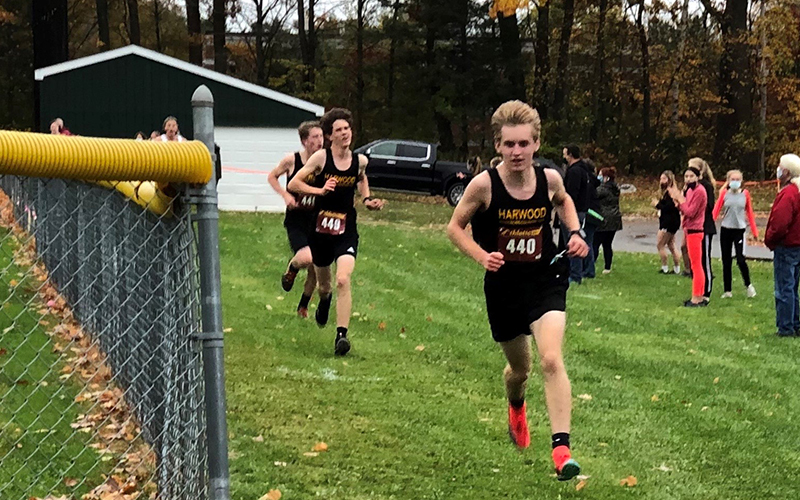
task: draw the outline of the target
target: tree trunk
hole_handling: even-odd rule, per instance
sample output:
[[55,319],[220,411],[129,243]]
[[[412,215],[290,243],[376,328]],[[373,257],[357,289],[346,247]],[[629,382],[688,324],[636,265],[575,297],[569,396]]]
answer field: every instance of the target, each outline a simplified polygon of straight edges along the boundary
[[159,53],[163,51],[161,40],[161,8],[159,0],[153,0],[153,4],[154,26],[156,38],[156,48]]
[[461,129],[462,141],[460,151],[463,159],[467,161],[469,153],[469,122],[467,114],[467,109],[469,105],[471,92],[472,73],[471,69],[467,29],[469,21],[469,10],[470,0],[461,0],[459,3],[459,47],[460,55],[458,59],[459,71],[462,76],[459,80],[461,99],[460,105],[461,111]]
[[510,92],[507,99],[518,99],[524,101],[526,100],[526,95],[524,75],[521,54],[521,46],[519,30],[516,13],[504,17],[503,13],[498,12],[497,17],[500,33],[500,38],[506,77],[509,81],[511,86]]
[[101,50],[105,51],[110,49],[109,15],[107,0],[96,0],[96,6],[99,40],[101,43]]
[[[670,90],[672,102],[671,107],[669,134],[673,137],[676,137],[678,133],[680,102],[680,83],[677,70]],[[686,42],[689,20],[689,0],[684,0],[681,12],[681,21],[679,47],[678,69],[682,66],[685,58],[686,50]]]
[[189,38],[189,62],[196,65],[201,66],[203,57],[202,50],[201,22],[200,11],[200,4],[199,0],[186,0],[187,19],[187,23]]
[[223,74],[227,73],[228,58],[227,57],[227,50],[225,45],[226,29],[225,23],[226,17],[226,0],[213,0],[213,12],[212,16],[214,48],[214,70]]
[[264,21],[263,0],[255,0],[256,12],[256,20],[254,24],[255,38],[256,63],[257,77],[257,83],[263,86],[266,80],[265,69],[265,56],[263,44],[264,33],[263,35]]
[[643,154],[647,155],[652,142],[651,137],[650,115],[651,107],[651,89],[649,67],[650,63],[649,46],[649,41],[647,31],[644,25],[644,14],[645,10],[644,3],[640,2],[636,23],[640,43],[641,59],[641,92],[643,97],[642,110],[642,144],[644,148]]
[[604,36],[606,17],[608,9],[608,0],[600,0],[599,9],[599,19],[596,38],[595,65],[592,89],[593,98],[594,118],[590,132],[590,140],[593,142],[597,141],[600,131],[604,129],[606,125],[607,92],[608,84],[605,63],[605,38]]
[[363,141],[363,126],[364,80],[364,50],[363,45],[365,0],[357,0],[357,27],[356,38],[357,46],[356,105],[356,138]]
[[386,104],[389,112],[390,119],[391,121],[394,98],[395,74],[395,59],[397,43],[397,25],[400,7],[400,0],[394,0],[392,7],[392,19],[390,27],[390,34],[389,64],[388,73],[387,96]]
[[767,27],[765,23],[765,8],[766,0],[760,0],[760,24],[764,24],[760,28],[761,32],[760,36],[759,59],[760,57],[759,76],[760,113],[759,128],[759,158],[758,165],[759,179],[766,180],[765,162],[766,148],[766,129],[767,107],[767,84],[768,72],[766,56],[767,36]]
[[567,116],[566,105],[568,101],[569,83],[569,53],[571,34],[574,22],[574,0],[564,0],[563,8],[564,15],[560,38],[559,51],[557,66],[557,83],[554,98],[553,116],[557,121]]
[[307,36],[308,40],[308,66],[307,81],[313,88],[315,84],[316,74],[316,63],[317,47],[318,43],[315,20],[315,5],[318,0],[309,0]]
[[535,77],[533,102],[535,107],[537,108],[542,119],[546,119],[548,114],[548,79],[550,71],[549,44],[550,38],[549,15],[549,0],[541,0],[537,12],[535,62],[534,78]]
[[729,110],[719,114],[717,118],[717,133],[714,148],[714,163],[722,163],[739,162],[743,152],[732,141],[734,137],[751,118],[752,109],[751,100],[750,48],[747,41],[748,29],[747,22],[748,0],[728,0],[720,21],[724,49],[720,62],[720,83],[719,90],[722,103]]
[[141,45],[140,24],[138,6],[138,0],[126,0],[128,11],[129,24],[128,28],[130,43],[136,45]]
[[[429,11],[426,21],[426,53],[425,58],[427,73],[429,79],[428,83],[430,102],[434,103],[440,88],[438,81],[438,72],[436,66],[436,61],[435,44],[437,37],[437,32],[438,20]],[[453,150],[455,146],[450,121],[433,103],[433,117],[436,124],[439,140],[439,150],[443,152],[448,152]]]

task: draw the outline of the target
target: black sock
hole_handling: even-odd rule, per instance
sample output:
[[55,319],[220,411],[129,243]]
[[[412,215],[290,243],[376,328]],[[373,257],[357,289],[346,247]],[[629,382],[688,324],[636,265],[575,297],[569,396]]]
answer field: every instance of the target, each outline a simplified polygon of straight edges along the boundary
[[301,270],[292,264],[290,262],[289,267],[289,271],[296,274],[297,273]]
[[303,293],[299,302],[298,307],[299,308],[306,308],[307,310],[310,301],[312,297],[310,296],[312,295],[307,295]]
[[559,446],[563,446],[570,447],[570,433],[556,433],[552,435],[552,448],[554,449]]
[[523,398],[517,399],[509,399],[509,403],[513,408],[517,409],[521,409],[525,402],[524,396]]
[[320,293],[319,304],[321,306],[325,306],[329,307],[332,299],[332,294],[330,293],[326,295]]
[[341,337],[345,337],[347,336],[348,328],[339,326],[338,328],[337,326],[337,339]]

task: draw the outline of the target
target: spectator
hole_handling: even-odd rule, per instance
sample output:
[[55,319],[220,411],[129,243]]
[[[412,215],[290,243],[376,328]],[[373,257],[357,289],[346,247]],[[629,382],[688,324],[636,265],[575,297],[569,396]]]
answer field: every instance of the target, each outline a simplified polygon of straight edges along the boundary
[[702,269],[705,275],[704,301],[709,301],[711,295],[714,279],[711,262],[711,253],[713,237],[716,233],[716,227],[713,215],[713,210],[715,203],[715,190],[716,182],[713,174],[707,162],[699,158],[690,159],[688,164],[700,170],[701,177],[699,183],[706,191],[707,197],[707,201],[704,213],[704,235],[702,245],[702,252],[701,257]]
[[50,133],[53,135],[61,135],[70,136],[72,135],[68,129],[64,125],[64,121],[60,118],[55,118],[50,124]]
[[588,188],[588,193],[589,203],[584,225],[584,229],[586,234],[586,241],[589,246],[589,254],[584,258],[583,267],[583,278],[592,279],[595,277],[595,265],[596,255],[593,250],[594,246],[594,236],[598,226],[601,222],[600,207],[597,197],[597,188],[601,183],[599,173],[593,161],[588,158],[583,158],[582,162],[587,171],[589,181]]
[[673,272],[680,275],[680,256],[675,247],[675,238],[681,223],[681,219],[680,212],[669,193],[669,188],[676,185],[675,177],[672,171],[666,170],[660,175],[660,186],[662,193],[661,200],[654,200],[654,207],[658,210],[659,224],[659,229],[657,237],[657,247],[661,262],[660,274],[669,274],[668,260],[670,252],[673,259]]
[[153,130],[150,135],[150,140],[155,141],[159,141],[160,139],[160,135],[159,131],[155,130]]
[[685,307],[700,307],[707,306],[707,302],[704,298],[705,284],[705,275],[702,268],[702,250],[704,231],[705,209],[707,198],[707,191],[699,184],[700,170],[692,165],[691,159],[689,165],[684,175],[684,179],[686,186],[686,196],[680,192],[676,186],[671,186],[668,190],[671,197],[677,203],[679,210],[684,214],[683,226],[692,268],[692,297],[683,303]]
[[141,141],[145,140],[145,137],[143,132],[142,131],[138,131],[135,135],[135,140],[137,141]]
[[[575,205],[581,227],[583,228],[589,204],[589,178],[588,169],[580,158],[580,148],[573,144],[563,148],[563,156],[568,166],[565,175],[565,186],[567,193],[572,199]],[[569,282],[581,284],[584,273],[584,265],[583,258],[571,257]],[[567,246],[567,240],[571,237],[569,228],[565,227],[562,220],[560,233],[561,233],[563,244]],[[582,228],[582,236],[586,239],[585,233]]]
[[774,252],[773,264],[774,273],[777,335],[781,337],[800,336],[800,302],[798,298],[798,286],[800,282],[800,156],[788,154],[781,157],[777,172],[780,188],[770,212],[764,239],[766,246]]
[[613,242],[616,232],[622,230],[622,219],[620,207],[620,190],[615,181],[616,171],[615,167],[601,168],[598,178],[601,182],[597,189],[597,196],[600,214],[603,218],[596,230],[593,241],[595,261],[598,257],[601,246],[603,251],[604,259],[604,267],[603,274],[608,274],[612,271],[613,251]]
[[180,135],[179,131],[177,119],[173,116],[168,116],[163,123],[163,127],[164,133],[160,137],[161,142],[183,142],[186,140]]
[[718,219],[721,212],[723,217],[720,230],[720,247],[723,269],[724,292],[722,298],[732,298],[732,245],[735,250],[737,262],[746,290],[747,297],[756,297],[756,291],[750,280],[749,270],[745,256],[746,241],[745,234],[748,221],[754,238],[759,238],[749,190],[742,188],[743,176],[742,172],[738,170],[729,170],[726,175],[726,182],[720,192],[720,196],[714,207],[713,216],[714,220]]

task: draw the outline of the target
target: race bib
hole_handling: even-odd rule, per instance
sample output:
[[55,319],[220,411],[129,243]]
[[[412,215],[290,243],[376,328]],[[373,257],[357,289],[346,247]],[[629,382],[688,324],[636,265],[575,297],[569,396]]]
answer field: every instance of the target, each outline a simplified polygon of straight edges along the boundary
[[346,214],[342,213],[326,211],[320,211],[317,218],[316,227],[316,233],[338,236],[345,232],[346,224]]
[[300,195],[296,197],[297,205],[296,209],[301,210],[312,210],[315,206],[316,196],[312,195]]
[[500,228],[498,234],[498,251],[502,253],[505,261],[520,262],[536,262],[540,260],[542,255],[542,228],[528,229],[516,229]]

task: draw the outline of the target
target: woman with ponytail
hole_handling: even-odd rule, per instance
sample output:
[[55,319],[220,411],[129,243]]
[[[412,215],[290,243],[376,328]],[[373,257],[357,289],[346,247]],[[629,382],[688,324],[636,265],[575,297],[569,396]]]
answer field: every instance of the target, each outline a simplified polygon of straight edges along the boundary
[[705,208],[707,201],[707,194],[705,189],[699,184],[700,170],[690,164],[684,175],[684,180],[687,188],[685,197],[674,184],[667,190],[683,215],[683,226],[692,268],[692,297],[683,303],[685,307],[702,307],[708,305],[704,299],[705,283],[705,274],[702,268],[702,250],[704,231]]

